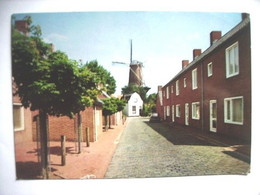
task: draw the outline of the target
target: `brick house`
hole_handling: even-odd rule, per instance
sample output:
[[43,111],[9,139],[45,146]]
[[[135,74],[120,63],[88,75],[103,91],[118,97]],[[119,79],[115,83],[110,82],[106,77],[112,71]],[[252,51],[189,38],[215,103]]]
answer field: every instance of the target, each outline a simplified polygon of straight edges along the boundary
[[[37,119],[38,111],[30,111],[30,108],[25,109],[22,105],[19,96],[16,94],[13,98],[13,116],[14,120],[15,142],[16,144],[28,141],[35,141],[39,140],[39,129]],[[89,127],[89,133],[91,142],[97,141],[98,137],[103,131],[102,110],[102,103],[101,99],[109,96],[104,92],[98,96],[99,97],[92,107],[86,107],[86,109],[79,114],[81,114],[82,128],[82,141],[86,141],[86,128]],[[59,117],[52,116],[48,116],[49,134],[49,141],[59,141],[61,136],[61,135],[65,135],[68,141],[73,141],[77,140],[78,122],[77,117],[71,119],[65,116]],[[15,21],[15,25],[16,29],[25,35],[29,37],[28,25],[25,20],[19,20]],[[122,113],[117,113],[113,118],[113,122],[116,124],[120,124],[122,121]],[[17,89],[16,90],[16,85],[13,81],[13,95]],[[54,50],[54,46],[55,45],[51,44],[52,49]]]
[[[15,139],[15,143],[20,143],[28,141],[32,141],[32,117],[33,113],[31,112],[29,108],[24,108],[21,103],[20,99],[18,95],[14,95],[16,96],[13,96],[13,116],[14,120],[13,120]],[[16,90],[16,86],[14,82],[12,82],[12,90],[14,94]]]
[[[61,135],[65,135],[67,140],[70,141],[77,141],[78,137],[78,119],[76,115],[73,119],[71,119],[66,116],[57,117],[55,116],[49,116],[48,118],[49,130],[49,140],[52,141],[60,141],[61,137]],[[81,132],[82,136],[82,141],[86,141],[86,129],[88,126],[89,130],[90,142],[94,142],[98,140],[98,136],[102,133],[103,126],[102,125],[102,106],[98,102],[91,107],[87,107],[84,111],[80,112],[82,124],[82,128]],[[37,122],[38,121],[34,120],[33,125],[33,140],[36,141],[37,139],[38,133],[37,126]]]
[[162,120],[175,124],[187,126],[206,132],[212,132],[248,141],[251,139],[251,63],[250,28],[250,20],[248,14],[242,14],[242,21],[223,36],[220,31],[214,31],[210,33],[210,47],[203,52],[199,49],[193,49],[193,60],[190,64],[188,60],[182,60],[182,70],[164,86],[158,86],[157,103],[157,111]]

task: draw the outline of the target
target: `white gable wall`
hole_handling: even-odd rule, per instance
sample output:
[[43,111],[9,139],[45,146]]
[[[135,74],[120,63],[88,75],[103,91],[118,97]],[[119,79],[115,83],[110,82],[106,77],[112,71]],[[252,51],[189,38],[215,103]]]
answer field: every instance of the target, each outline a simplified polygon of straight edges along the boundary
[[143,101],[138,93],[136,93],[136,92],[132,94],[127,104],[126,103],[126,108],[125,110],[128,116],[140,116],[140,109],[143,109]]

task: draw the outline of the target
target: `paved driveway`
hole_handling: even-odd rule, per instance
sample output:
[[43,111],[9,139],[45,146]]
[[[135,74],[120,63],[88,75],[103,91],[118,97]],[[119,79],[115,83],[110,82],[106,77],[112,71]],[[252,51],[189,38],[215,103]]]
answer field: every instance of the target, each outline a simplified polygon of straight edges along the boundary
[[182,129],[174,129],[174,128],[162,123],[149,123],[149,118],[130,118],[125,130],[124,130],[107,172],[104,178],[134,178],[157,177],[192,176],[190,175],[206,175],[245,174],[249,171],[250,167],[249,163],[231,155],[232,152],[228,151],[226,147],[209,142],[198,137],[189,132]]

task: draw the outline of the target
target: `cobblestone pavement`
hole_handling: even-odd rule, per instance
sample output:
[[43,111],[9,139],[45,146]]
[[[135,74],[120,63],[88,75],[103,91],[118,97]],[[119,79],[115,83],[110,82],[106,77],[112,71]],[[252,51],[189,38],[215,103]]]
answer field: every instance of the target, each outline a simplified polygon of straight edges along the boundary
[[230,174],[234,175],[241,174],[247,174],[250,169],[249,163],[233,154],[227,147],[220,144],[213,143],[196,136],[188,131],[179,130],[162,123],[149,123],[149,118],[129,118],[128,124],[122,134],[118,145],[114,155],[104,178],[135,178],[158,177],[190,176],[201,175],[225,175]]

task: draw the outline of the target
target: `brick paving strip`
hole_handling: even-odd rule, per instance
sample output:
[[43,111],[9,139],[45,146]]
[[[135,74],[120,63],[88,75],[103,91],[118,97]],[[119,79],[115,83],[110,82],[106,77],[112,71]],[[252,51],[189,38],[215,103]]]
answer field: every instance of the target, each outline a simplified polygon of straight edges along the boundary
[[[101,134],[96,142],[90,143],[90,147],[86,147],[86,143],[82,143],[82,150],[81,155],[77,153],[77,146],[75,142],[66,142],[66,166],[61,166],[61,142],[50,142],[50,164],[51,168],[50,179],[80,179],[99,178],[103,178],[105,174],[115,150],[119,139],[127,123],[127,120],[124,125],[113,126],[108,131]],[[37,150],[37,145],[34,141],[30,143],[16,144],[16,155],[17,177],[19,179],[41,179],[40,172],[40,164],[38,163]]]

